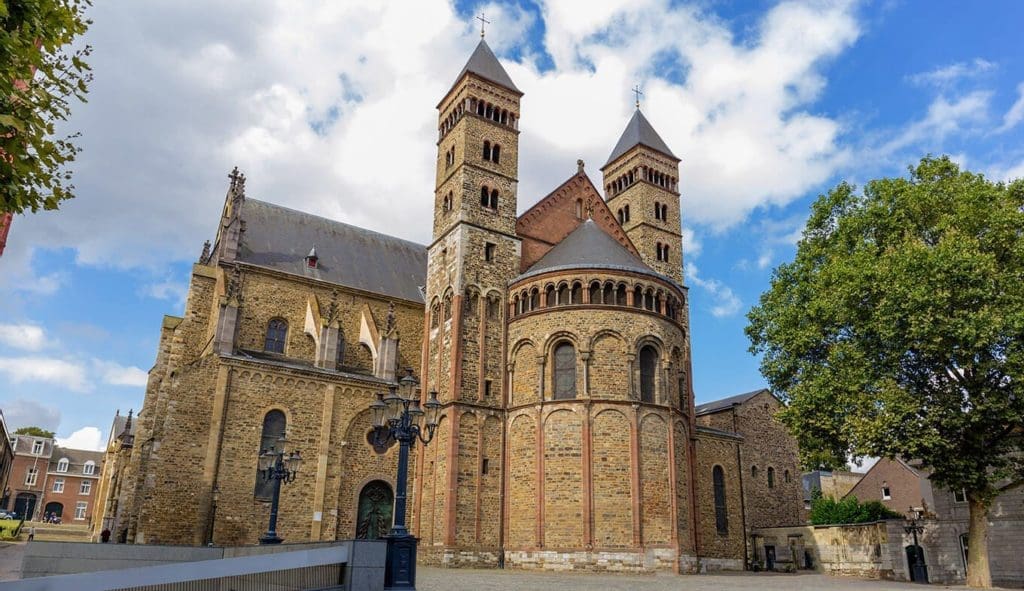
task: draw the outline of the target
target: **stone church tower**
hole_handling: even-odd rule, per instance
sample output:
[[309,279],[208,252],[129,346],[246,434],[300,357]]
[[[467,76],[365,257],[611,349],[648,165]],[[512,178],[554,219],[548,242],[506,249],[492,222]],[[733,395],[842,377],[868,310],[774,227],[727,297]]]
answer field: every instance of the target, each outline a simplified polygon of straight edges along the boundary
[[519,91],[483,39],[438,107],[439,113],[433,238],[428,250],[426,295],[428,311],[424,337],[423,391],[437,390],[439,400],[447,405],[433,442],[420,457],[414,509],[419,536],[424,539],[424,548],[481,547],[496,561],[500,540],[499,523],[491,517],[499,513],[502,455],[504,296],[508,282],[518,274],[521,244],[515,233],[517,201]]

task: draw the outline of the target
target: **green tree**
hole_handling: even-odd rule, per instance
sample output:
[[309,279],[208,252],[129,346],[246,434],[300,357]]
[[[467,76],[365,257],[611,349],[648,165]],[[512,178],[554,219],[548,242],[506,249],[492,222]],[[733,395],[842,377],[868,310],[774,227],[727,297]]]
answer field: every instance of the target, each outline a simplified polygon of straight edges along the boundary
[[937,487],[966,490],[970,508],[968,585],[990,588],[986,518],[991,502],[999,493],[1024,484],[1024,200],[1024,180],[995,184],[979,174],[963,171],[947,158],[927,157],[905,177],[871,180],[860,195],[846,182],[816,200],[793,261],[775,269],[769,289],[748,315],[751,352],[762,355],[760,370],[787,406],[780,416],[800,442],[805,465],[842,465],[850,455],[916,458],[924,463]]
[[14,432],[14,434],[21,435],[27,435],[46,438],[54,438],[55,434],[53,431],[46,430],[36,426],[26,426],[18,428]]
[[889,509],[879,501],[873,500],[862,503],[856,498],[851,496],[839,500],[821,495],[819,490],[811,502],[810,521],[814,525],[851,524],[869,523],[887,519],[902,519],[904,515]]
[[55,138],[55,126],[69,117],[73,101],[84,101],[91,75],[86,59],[91,51],[89,47],[72,48],[72,42],[85,32],[90,22],[83,15],[91,0],[3,0],[0,4],[0,212],[20,213],[26,210],[56,209],[60,201],[74,197],[69,166],[80,150],[73,144],[78,134]]

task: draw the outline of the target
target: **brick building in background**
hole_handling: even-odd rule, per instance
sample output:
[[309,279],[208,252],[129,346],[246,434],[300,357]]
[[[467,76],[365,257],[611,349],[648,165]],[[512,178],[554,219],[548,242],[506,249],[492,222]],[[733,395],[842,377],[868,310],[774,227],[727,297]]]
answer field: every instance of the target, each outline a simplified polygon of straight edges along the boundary
[[28,435],[13,435],[10,439],[15,453],[9,483],[10,492],[5,498],[3,508],[31,520],[42,520],[46,515],[53,514],[59,516],[62,522],[88,524],[95,506],[96,490],[102,467],[103,456],[102,452],[66,448],[56,445],[53,439]]
[[[184,316],[164,318],[157,356],[131,439],[130,459],[103,477],[121,488],[105,505],[117,536],[137,543],[254,544],[268,523],[268,488],[257,472],[257,455],[287,433],[286,449],[300,451],[307,461],[295,484],[282,487],[278,529],[288,542],[382,536],[390,525],[397,449],[370,445],[370,404],[395,378],[398,367],[415,367],[425,394],[435,390],[444,406],[435,439],[412,456],[409,516],[424,561],[443,564],[645,571],[744,568],[750,520],[787,520],[802,509],[793,442],[782,435],[772,416],[774,399],[752,396],[720,425],[713,412],[697,421],[692,387],[688,289],[683,285],[679,161],[638,108],[602,168],[601,194],[579,161],[567,180],[518,216],[518,151],[520,92],[483,40],[439,104],[433,238],[427,247],[253,199],[246,195],[244,177],[234,171],[213,245],[207,244],[193,270]],[[778,472],[778,486],[742,478],[750,462]],[[125,443],[112,440],[106,456],[127,454]]]

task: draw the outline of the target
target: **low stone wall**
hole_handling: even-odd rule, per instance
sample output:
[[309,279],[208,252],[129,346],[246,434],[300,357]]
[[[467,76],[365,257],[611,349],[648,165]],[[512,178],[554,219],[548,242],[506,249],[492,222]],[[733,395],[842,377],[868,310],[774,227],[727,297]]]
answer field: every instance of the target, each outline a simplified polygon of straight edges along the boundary
[[[624,550],[620,551],[566,551],[548,550],[526,551],[505,551],[505,567],[510,568],[563,571],[581,570],[597,572],[616,572],[637,573],[675,571],[678,563],[678,570],[682,573],[694,573],[701,569],[722,570],[714,559],[698,559],[689,555],[677,555],[674,548],[649,548],[643,551]],[[742,561],[736,560],[734,564],[724,567],[724,569],[742,570]]]

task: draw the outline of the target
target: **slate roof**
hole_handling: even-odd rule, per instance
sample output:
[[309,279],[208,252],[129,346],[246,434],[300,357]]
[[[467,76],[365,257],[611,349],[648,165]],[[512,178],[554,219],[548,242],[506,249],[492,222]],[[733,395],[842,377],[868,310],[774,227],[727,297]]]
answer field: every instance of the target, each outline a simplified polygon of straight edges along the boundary
[[100,469],[104,456],[104,452],[99,451],[75,449],[67,448],[55,445],[50,461],[49,472],[56,472],[57,466],[61,459],[66,458],[69,460],[69,470],[65,474],[74,475],[84,475],[83,467],[87,461],[92,461],[96,467],[94,471],[90,476],[100,476]]
[[[237,257],[238,261],[287,273],[304,276],[370,292],[416,302],[424,302],[420,287],[426,285],[427,250],[423,245],[262,201],[246,199],[242,208],[242,217],[246,225]],[[315,246],[318,257],[317,268],[310,268],[305,261],[306,254]]]
[[678,160],[649,122],[638,108],[632,116],[605,164],[602,168],[606,167],[615,160],[637,145],[643,145]]
[[593,268],[632,271],[650,275],[659,275],[602,229],[591,219],[587,219],[535,263],[522,275],[516,280],[544,272],[564,269]]
[[730,408],[736,404],[741,404],[746,401],[763,392],[768,392],[768,389],[760,389],[740,394],[714,401],[695,406],[695,415],[709,414]]
[[485,41],[481,39],[465,66],[455,79],[455,84],[468,72],[469,72],[521,94],[523,94],[515,85]]

